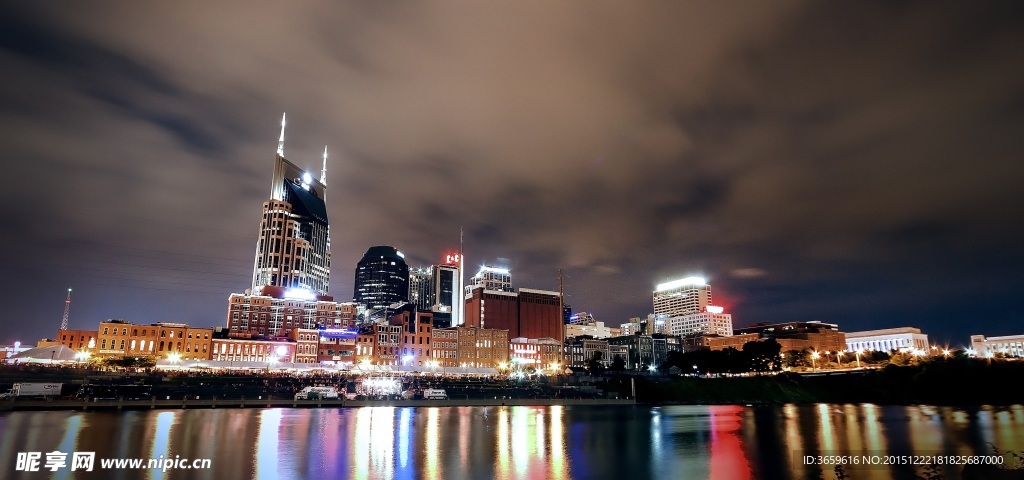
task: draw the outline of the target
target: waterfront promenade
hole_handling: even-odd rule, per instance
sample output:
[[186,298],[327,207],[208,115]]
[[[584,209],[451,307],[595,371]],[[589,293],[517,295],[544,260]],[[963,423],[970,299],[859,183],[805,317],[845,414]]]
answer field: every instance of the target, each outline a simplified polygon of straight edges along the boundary
[[324,399],[310,400],[297,400],[285,398],[218,399],[214,398],[198,399],[180,399],[170,400],[153,398],[148,400],[111,400],[92,402],[79,399],[54,399],[50,400],[32,399],[19,399],[0,402],[0,411],[25,410],[132,410],[165,409],[228,408],[352,408],[372,406],[399,407],[519,406],[631,406],[637,403],[632,399],[544,399],[522,398],[489,399],[483,398],[434,400],[328,400]]

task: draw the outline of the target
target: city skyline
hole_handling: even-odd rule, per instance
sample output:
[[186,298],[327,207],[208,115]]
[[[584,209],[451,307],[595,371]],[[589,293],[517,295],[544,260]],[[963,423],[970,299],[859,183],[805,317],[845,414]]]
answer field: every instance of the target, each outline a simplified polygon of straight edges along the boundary
[[746,6],[680,5],[672,12],[637,5],[478,5],[450,11],[439,5],[266,6],[238,20],[236,7],[212,4],[200,10],[171,5],[99,6],[82,12],[49,5],[12,5],[0,21],[0,99],[8,181],[0,205],[0,251],[4,251],[0,344],[49,337],[60,324],[67,288],[72,287],[70,328],[84,328],[108,318],[221,326],[228,297],[252,284],[252,256],[282,111],[288,111],[287,156],[298,168],[320,172],[323,144],[330,145],[331,294],[347,302],[359,258],[372,245],[392,245],[406,254],[409,265],[435,265],[465,237],[466,277],[494,258],[509,258],[516,286],[557,291],[559,267],[567,273],[565,302],[611,326],[651,312],[651,293],[657,284],[690,275],[705,277],[738,327],[763,322],[821,320],[851,331],[909,325],[939,341],[966,345],[970,334],[1016,335],[1024,306],[1019,195],[1023,74],[1007,68],[1022,42],[1016,5],[823,5],[797,2]]

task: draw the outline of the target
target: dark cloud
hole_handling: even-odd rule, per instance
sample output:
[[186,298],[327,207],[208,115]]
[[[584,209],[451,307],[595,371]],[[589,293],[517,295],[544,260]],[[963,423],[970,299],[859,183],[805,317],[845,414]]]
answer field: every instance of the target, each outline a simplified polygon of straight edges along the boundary
[[915,324],[939,337],[965,341],[970,333],[1014,333],[1020,314],[1021,216],[1024,72],[1013,66],[1024,43],[1020,7],[1009,3],[807,3],[635,5],[609,2],[484,4],[315,2],[201,5],[105,3],[78,10],[39,2],[11,5],[0,21],[0,135],[6,150],[6,187],[1,190],[4,328],[12,335],[47,336],[58,326],[65,286],[74,286],[73,325],[86,327],[108,317],[218,325],[222,320],[227,294],[248,286],[260,205],[267,195],[280,112],[288,111],[285,156],[317,172],[324,143],[329,145],[328,196],[333,248],[332,292],[343,299],[351,295],[354,265],[368,246],[390,243],[424,264],[457,247],[462,227],[470,264],[509,258],[516,285],[554,290],[558,268],[565,269],[570,303],[613,325],[649,311],[653,284],[683,275],[704,274],[739,323],[810,318],[838,322],[847,330]]

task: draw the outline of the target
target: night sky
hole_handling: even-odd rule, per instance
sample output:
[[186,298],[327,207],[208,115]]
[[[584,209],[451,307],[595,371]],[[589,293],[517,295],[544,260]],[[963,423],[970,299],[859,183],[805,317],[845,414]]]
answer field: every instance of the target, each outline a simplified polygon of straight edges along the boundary
[[331,294],[350,301],[355,263],[371,245],[394,245],[413,266],[436,263],[457,244],[463,226],[469,278],[482,263],[508,258],[515,286],[557,290],[557,269],[564,268],[567,303],[613,326],[650,312],[654,284],[689,275],[704,275],[738,327],[765,321],[816,320],[838,323],[844,331],[916,325],[939,343],[966,344],[969,334],[1024,334],[1024,55],[1024,4],[1017,2],[350,2],[105,2],[87,3],[2,1],[0,7],[0,139],[3,161],[0,217],[0,344],[54,336],[60,322],[67,287],[72,287],[71,328],[93,328],[105,318],[223,326],[229,294],[249,287],[262,202],[268,198],[282,111],[289,115],[284,156],[318,174],[324,144],[330,152],[327,180],[333,256]]

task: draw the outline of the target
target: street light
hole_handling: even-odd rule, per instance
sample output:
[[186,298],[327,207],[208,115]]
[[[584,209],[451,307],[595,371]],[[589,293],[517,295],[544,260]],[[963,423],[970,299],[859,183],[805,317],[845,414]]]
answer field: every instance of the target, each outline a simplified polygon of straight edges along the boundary
[[861,368],[860,357],[860,356],[863,352],[863,349],[859,349],[855,351],[857,362],[857,368]]
[[837,351],[837,359],[838,367],[842,369],[842,365],[841,363],[843,355],[845,354],[845,350],[841,350],[843,351]]
[[812,363],[812,369],[816,371],[816,360],[820,355],[817,351],[813,351],[811,355]]

